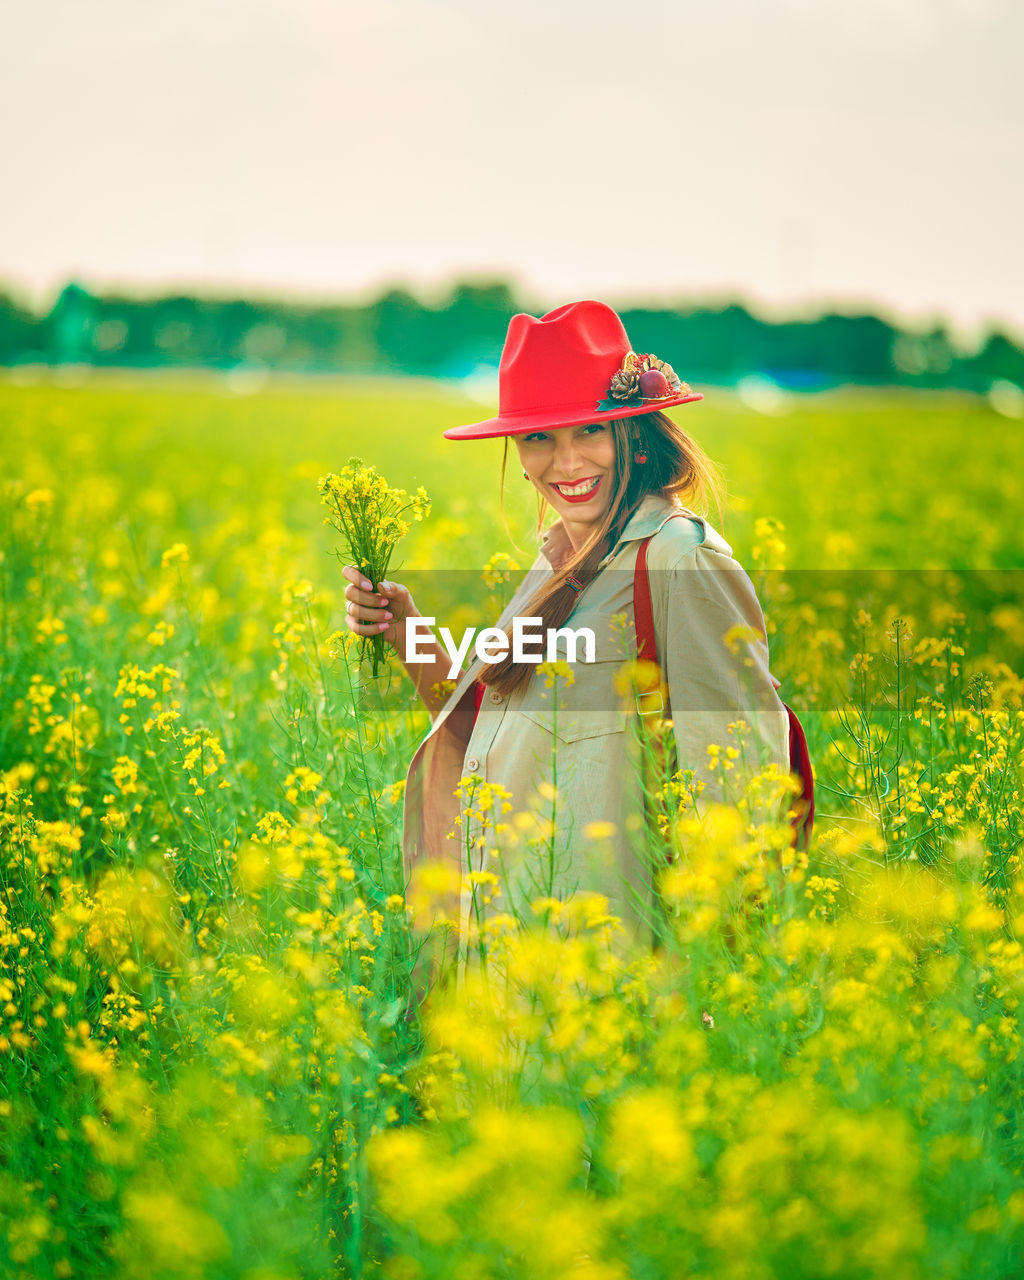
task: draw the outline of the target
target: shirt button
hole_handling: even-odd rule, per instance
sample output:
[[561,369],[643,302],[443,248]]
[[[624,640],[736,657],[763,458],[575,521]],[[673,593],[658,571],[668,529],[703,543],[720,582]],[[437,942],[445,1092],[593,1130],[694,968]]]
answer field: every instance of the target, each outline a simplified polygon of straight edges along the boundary
[[495,704],[501,703],[503,699],[503,695],[499,692],[495,690],[489,694],[489,701]]
[[465,762],[466,769],[471,773],[475,773],[479,767],[479,760],[474,757],[470,757]]

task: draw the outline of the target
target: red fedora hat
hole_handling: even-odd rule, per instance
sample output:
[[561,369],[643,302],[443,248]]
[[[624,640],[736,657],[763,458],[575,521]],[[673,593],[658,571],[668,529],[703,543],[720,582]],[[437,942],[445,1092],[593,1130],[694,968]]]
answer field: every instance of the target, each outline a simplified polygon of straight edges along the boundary
[[449,440],[499,437],[634,416],[702,399],[677,377],[669,365],[650,354],[633,353],[623,323],[611,306],[589,300],[564,305],[538,319],[520,312],[510,320],[499,368],[499,415],[483,421],[450,428],[442,434]]

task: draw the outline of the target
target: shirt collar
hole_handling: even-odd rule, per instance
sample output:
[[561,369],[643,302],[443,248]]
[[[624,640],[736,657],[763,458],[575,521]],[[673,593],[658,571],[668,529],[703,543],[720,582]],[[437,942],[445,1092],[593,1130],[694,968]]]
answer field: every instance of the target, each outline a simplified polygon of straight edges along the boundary
[[[667,499],[655,494],[648,494],[640,502],[621,533],[616,544],[597,566],[602,569],[618,552],[624,543],[644,538],[657,532],[670,516],[685,509],[675,498]],[[562,558],[567,550],[571,552],[572,546],[562,520],[558,518],[543,535],[540,551],[553,566]]]

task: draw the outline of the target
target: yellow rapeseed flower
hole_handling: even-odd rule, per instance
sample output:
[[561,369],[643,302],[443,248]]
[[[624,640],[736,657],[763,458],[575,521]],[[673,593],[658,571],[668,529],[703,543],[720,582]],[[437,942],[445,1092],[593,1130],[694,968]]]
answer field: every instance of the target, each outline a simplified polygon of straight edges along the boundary
[[188,563],[190,558],[189,549],[186,544],[178,542],[163,552],[161,559],[161,567],[165,568],[177,563],[183,564]]

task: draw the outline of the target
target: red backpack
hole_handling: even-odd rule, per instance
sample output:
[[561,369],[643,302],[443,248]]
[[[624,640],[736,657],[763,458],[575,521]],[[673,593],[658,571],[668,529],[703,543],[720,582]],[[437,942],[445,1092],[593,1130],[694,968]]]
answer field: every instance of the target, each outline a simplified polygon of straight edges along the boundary
[[[814,820],[814,791],[813,774],[804,730],[797,716],[787,704],[783,703],[789,719],[789,745],[790,771],[800,779],[802,790],[797,798],[797,813],[792,822],[794,830],[793,843],[804,849],[808,847]],[[635,568],[633,601],[637,656],[658,665],[657,648],[654,629],[653,612],[646,560],[647,547],[653,535],[640,542]]]

